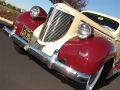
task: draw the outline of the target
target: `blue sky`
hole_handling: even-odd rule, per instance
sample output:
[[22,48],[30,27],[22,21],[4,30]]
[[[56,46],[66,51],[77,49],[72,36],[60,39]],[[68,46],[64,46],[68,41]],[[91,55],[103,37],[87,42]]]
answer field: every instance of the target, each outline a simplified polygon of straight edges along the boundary
[[48,11],[51,5],[51,2],[48,0],[6,0],[7,2],[11,3],[11,4],[24,9],[29,10],[30,10],[31,7],[35,5],[38,5],[42,7],[47,11]]
[[[105,13],[115,17],[120,18],[120,9],[119,11],[120,5],[120,0],[88,0],[88,6],[87,4],[86,9],[95,11]],[[18,7],[22,7],[21,8],[29,10],[32,6],[37,5],[42,6],[48,13],[49,7],[50,9],[51,4],[49,0],[7,0],[5,1],[9,2],[14,5]]]
[[105,13],[115,17],[120,18],[120,0],[88,0],[88,4],[86,8],[87,9],[99,12]]

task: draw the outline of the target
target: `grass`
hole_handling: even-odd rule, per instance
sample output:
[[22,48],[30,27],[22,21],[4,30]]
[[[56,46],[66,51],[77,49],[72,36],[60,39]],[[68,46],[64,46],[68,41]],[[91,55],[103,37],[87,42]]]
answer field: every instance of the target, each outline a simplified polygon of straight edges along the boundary
[[0,5],[0,16],[5,18],[6,19],[13,21],[14,21],[16,17],[20,14],[18,11],[11,9],[5,6]]

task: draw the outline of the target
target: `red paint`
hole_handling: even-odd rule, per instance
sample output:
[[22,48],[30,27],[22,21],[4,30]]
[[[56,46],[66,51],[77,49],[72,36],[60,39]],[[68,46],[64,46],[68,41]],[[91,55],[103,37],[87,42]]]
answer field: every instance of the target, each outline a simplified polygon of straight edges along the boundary
[[120,70],[120,62],[116,64],[115,67],[116,69]]
[[30,12],[28,11],[29,12],[25,12],[18,16],[14,22],[14,25],[18,26],[17,27],[17,29],[16,34],[19,35],[20,35],[20,33],[23,27],[24,24],[26,26],[33,31],[40,25],[44,23],[47,16],[46,12],[42,9],[41,10],[40,16],[39,20],[35,19],[34,19],[30,16]]
[[59,52],[58,56],[59,60],[65,59],[66,61],[66,63],[65,64],[71,67],[80,72],[85,73],[89,75],[91,75],[95,73],[101,66],[105,61],[105,60],[109,55],[114,54],[113,51],[114,48],[112,44],[105,39],[101,38],[103,37],[98,37],[92,36],[91,38],[84,40],[80,40],[79,37],[75,37],[71,39],[63,45],[59,51]]
[[39,18],[46,18],[47,16],[47,12],[46,14],[45,10],[40,7],[39,6],[40,10]]

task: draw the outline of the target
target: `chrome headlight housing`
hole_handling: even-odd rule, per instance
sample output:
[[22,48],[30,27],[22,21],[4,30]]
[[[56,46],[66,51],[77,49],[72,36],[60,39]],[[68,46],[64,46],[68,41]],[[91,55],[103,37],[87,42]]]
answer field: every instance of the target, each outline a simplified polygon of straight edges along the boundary
[[77,33],[80,39],[85,39],[89,37],[89,35],[90,37],[92,33],[92,29],[91,26],[85,23],[83,23],[79,25],[78,28]]
[[40,7],[38,6],[33,6],[30,11],[30,14],[32,18],[37,18],[39,16],[40,12]]

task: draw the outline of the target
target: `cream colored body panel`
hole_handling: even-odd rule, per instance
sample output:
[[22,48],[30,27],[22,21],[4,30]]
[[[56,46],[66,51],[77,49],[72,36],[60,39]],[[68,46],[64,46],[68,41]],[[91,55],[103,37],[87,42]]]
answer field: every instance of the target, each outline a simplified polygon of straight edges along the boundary
[[44,45],[46,46],[42,49],[42,52],[46,53],[47,55],[52,56],[55,50],[59,50],[65,42],[66,42],[70,39],[76,36],[76,34],[72,34],[70,35],[66,35],[62,38],[61,39],[54,42],[47,43],[41,42],[42,41],[38,40],[38,43]]
[[39,38],[40,33],[44,24],[43,24],[39,26],[34,30],[33,35],[38,38]]

